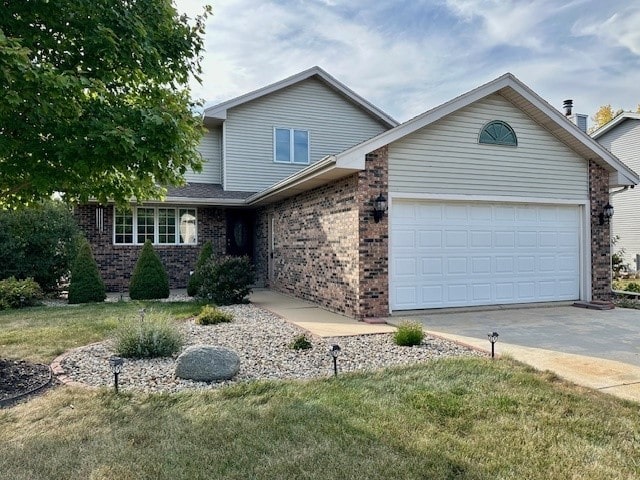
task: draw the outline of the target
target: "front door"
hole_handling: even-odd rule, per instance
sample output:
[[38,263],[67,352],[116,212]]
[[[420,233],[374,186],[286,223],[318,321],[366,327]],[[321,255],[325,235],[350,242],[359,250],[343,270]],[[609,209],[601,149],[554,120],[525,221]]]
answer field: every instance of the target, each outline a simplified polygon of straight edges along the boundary
[[234,256],[247,256],[253,260],[253,232],[254,216],[253,212],[244,210],[227,210],[227,235],[226,233],[227,254]]

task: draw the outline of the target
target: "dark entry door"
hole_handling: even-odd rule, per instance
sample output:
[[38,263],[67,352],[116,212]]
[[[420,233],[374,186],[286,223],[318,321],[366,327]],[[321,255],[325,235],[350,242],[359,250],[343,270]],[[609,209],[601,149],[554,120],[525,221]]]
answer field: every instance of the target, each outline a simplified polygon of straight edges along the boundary
[[245,255],[253,260],[253,232],[254,216],[253,212],[241,210],[227,210],[227,231],[226,238],[228,255],[238,256]]

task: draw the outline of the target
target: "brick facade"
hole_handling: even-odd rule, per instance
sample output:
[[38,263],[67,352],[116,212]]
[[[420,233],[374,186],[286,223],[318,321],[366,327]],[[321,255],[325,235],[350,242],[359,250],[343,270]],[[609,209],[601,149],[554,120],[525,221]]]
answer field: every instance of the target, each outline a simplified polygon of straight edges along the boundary
[[589,164],[589,189],[591,232],[591,253],[592,299],[598,301],[607,301],[611,299],[611,235],[609,219],[605,219],[604,225],[600,225],[600,216],[609,200],[609,172],[590,159]]
[[[256,229],[256,269],[259,279],[263,279],[270,288],[316,303],[330,310],[351,316],[358,316],[358,240],[357,235],[358,211],[355,201],[358,178],[355,174],[348,177],[277,203],[259,211]],[[273,227],[273,248],[271,252],[269,232]],[[272,252],[272,273],[269,277],[269,256]]]
[[358,173],[358,192],[357,197],[359,213],[359,244],[358,248],[359,262],[359,294],[358,317],[362,318],[377,317],[385,317],[389,315],[389,283],[388,246],[389,232],[388,213],[376,224],[373,215],[373,202],[381,193],[388,199],[388,147],[386,146],[366,155],[365,160],[365,170]]
[[[128,290],[129,281],[142,247],[141,245],[113,245],[113,224],[114,210],[112,206],[103,207],[104,215],[103,229],[99,230],[96,216],[97,204],[77,206],[74,212],[75,218],[91,245],[93,253],[108,291],[117,292],[123,292]],[[226,220],[224,210],[216,208],[206,208],[198,207],[198,245],[154,245],[154,249],[160,257],[169,277],[170,288],[185,288],[188,282],[189,274],[194,268],[202,245],[207,241],[212,241],[215,254],[224,254],[226,247]]]

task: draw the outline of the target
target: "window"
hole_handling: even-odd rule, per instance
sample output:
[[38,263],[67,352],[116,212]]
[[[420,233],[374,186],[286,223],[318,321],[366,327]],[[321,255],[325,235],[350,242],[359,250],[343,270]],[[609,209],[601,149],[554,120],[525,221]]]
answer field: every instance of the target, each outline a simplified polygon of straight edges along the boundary
[[141,244],[148,240],[155,244],[188,244],[192,245],[197,243],[197,212],[194,208],[141,207],[131,209],[114,209],[114,244]]
[[481,131],[479,137],[479,143],[484,144],[498,145],[517,146],[517,138],[515,133],[511,126],[505,122],[497,120],[494,120],[485,125]]
[[305,130],[282,128],[275,128],[274,133],[274,161],[280,163],[309,164],[309,132]]

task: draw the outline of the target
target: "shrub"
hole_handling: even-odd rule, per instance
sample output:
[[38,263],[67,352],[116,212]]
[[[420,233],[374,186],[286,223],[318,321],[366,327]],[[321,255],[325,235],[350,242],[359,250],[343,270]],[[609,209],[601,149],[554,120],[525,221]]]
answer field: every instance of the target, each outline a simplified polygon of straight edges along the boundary
[[47,201],[29,208],[12,211],[0,211],[0,280],[12,277],[19,279],[33,278],[44,291],[49,292],[57,289],[59,280],[69,274],[71,265],[76,255],[80,232],[69,208],[61,202]]
[[304,350],[312,348],[312,344],[307,337],[303,334],[302,334],[295,337],[293,341],[289,345],[289,347],[294,350]]
[[211,242],[207,241],[203,246],[199,254],[194,271],[189,280],[187,288],[187,294],[192,297],[197,295],[201,285],[201,273],[200,271],[202,267],[213,255],[213,247]]
[[250,285],[254,282],[254,272],[249,258],[245,256],[241,257],[232,257],[227,256],[219,258],[213,257],[207,260],[201,269],[201,279],[202,283],[199,290],[198,296],[204,299],[210,300],[219,305],[225,305],[241,303],[244,299],[251,291]]
[[423,329],[421,324],[416,322],[403,322],[398,327],[394,335],[394,342],[400,346],[410,346],[419,345],[422,341],[424,337]]
[[639,284],[635,282],[630,282],[626,287],[624,290],[624,291],[640,293],[640,284]]
[[209,325],[221,323],[226,323],[231,322],[233,318],[232,314],[220,310],[214,307],[209,305],[204,305],[200,313],[196,318],[196,323],[202,325]]
[[150,315],[143,319],[126,321],[119,326],[115,333],[115,350],[118,355],[127,358],[146,358],[167,357],[179,352],[183,344],[183,339],[181,334],[168,318]]
[[69,287],[68,300],[70,304],[74,304],[96,302],[102,302],[106,297],[105,285],[101,277],[95,260],[88,242],[84,241],[81,245],[79,250],[71,272],[71,278]]
[[19,308],[36,305],[43,296],[41,288],[31,277],[23,280],[17,280],[14,276],[7,279],[0,280],[0,310],[6,309]]
[[164,267],[159,257],[153,248],[151,242],[147,240],[142,249],[130,281],[129,290],[130,299],[139,300],[168,298],[170,294],[168,276]]

